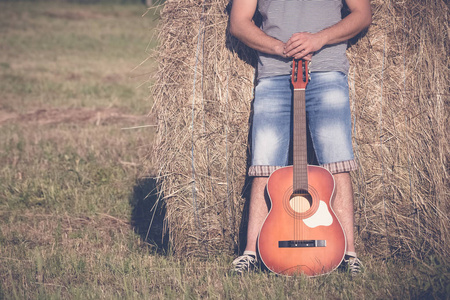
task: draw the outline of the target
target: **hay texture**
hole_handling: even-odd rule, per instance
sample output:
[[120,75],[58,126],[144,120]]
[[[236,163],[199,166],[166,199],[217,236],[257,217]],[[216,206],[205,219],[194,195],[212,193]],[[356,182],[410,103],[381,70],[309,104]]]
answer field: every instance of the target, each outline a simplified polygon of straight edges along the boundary
[[[448,8],[443,1],[377,1],[372,1],[373,23],[368,32],[351,45],[348,54],[351,65],[349,80],[354,126],[354,143],[359,169],[352,174],[354,183],[358,249],[382,256],[399,255],[416,258],[431,253],[449,253],[448,223],[448,138],[447,134],[449,85],[448,70]],[[232,252],[238,250],[241,220],[245,220],[244,206],[247,177],[248,132],[252,100],[255,54],[229,35],[228,24],[227,1],[166,0],[160,22],[158,59],[159,67],[153,93],[158,124],[156,145],[151,155],[158,172],[159,189],[166,208],[165,224],[172,249],[178,256],[205,255],[221,252]]]
[[167,211],[166,218],[169,235],[169,241],[174,252],[183,255],[205,255],[219,250],[232,251],[236,245],[243,203],[242,194],[246,171],[248,121],[252,97],[253,77],[253,67],[244,61],[252,59],[252,52],[231,38],[227,31],[226,3],[222,1],[204,3],[197,1],[166,1],[161,20],[158,76],[154,91],[155,107],[158,118],[157,146],[153,154],[159,171],[160,187]]
[[444,257],[449,255],[448,236],[449,220],[448,183],[448,151],[449,55],[449,29],[448,8],[443,1],[378,1],[372,1],[373,13],[373,24],[366,35],[348,50],[351,67],[349,74],[352,98],[354,122],[354,143],[359,163],[359,171],[354,174],[359,242],[368,252],[384,256],[397,255],[419,258],[435,253]]

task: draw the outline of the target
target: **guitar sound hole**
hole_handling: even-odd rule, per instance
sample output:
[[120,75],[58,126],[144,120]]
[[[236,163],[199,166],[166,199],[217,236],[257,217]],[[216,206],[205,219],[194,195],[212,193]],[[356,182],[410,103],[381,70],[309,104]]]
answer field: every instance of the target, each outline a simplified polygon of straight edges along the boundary
[[307,211],[311,208],[312,204],[312,199],[311,195],[307,194],[293,194],[290,199],[289,202],[292,209],[297,213],[303,213]]

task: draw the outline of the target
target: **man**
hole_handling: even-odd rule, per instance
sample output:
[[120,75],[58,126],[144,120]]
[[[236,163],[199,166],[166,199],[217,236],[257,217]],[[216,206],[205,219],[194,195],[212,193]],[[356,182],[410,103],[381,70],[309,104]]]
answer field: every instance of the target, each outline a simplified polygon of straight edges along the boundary
[[[233,0],[230,18],[230,32],[244,43],[258,52],[257,82],[253,110],[251,162],[249,173],[253,178],[250,200],[249,217],[245,253],[233,262],[235,272],[240,274],[256,267],[256,244],[259,231],[268,213],[265,195],[265,189],[269,175],[279,167],[287,165],[289,146],[291,135],[291,111],[292,92],[289,79],[292,58],[310,60],[311,79],[306,90],[306,107],[308,124],[316,156],[320,165],[326,168],[333,174],[335,181],[335,196],[333,208],[343,227],[347,240],[347,250],[344,261],[351,274],[360,273],[360,262],[357,258],[354,243],[353,191],[349,172],[356,169],[351,142],[351,120],[349,104],[347,79],[348,63],[345,52],[349,40],[371,24],[371,10],[369,0],[345,0],[350,12],[345,18],[341,18],[342,0]],[[257,27],[252,20],[257,8],[262,17],[261,27]]]

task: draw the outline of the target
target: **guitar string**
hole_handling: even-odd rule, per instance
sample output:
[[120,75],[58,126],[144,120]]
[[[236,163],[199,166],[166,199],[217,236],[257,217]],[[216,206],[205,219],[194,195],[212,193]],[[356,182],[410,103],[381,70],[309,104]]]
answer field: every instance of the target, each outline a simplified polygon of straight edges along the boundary
[[[306,229],[303,225],[303,219],[300,214],[311,208],[312,203],[309,203],[308,190],[308,174],[307,161],[305,153],[298,155],[298,150],[302,144],[305,146],[306,140],[306,116],[305,93],[305,88],[301,91],[294,91],[294,102],[293,106],[294,112],[294,135],[294,156],[296,163],[294,163],[293,173],[294,181],[295,182],[293,192],[294,196],[289,200],[293,200],[294,220],[294,236],[294,240],[300,241],[305,234]],[[299,80],[299,70],[301,73],[301,80],[307,82],[307,77],[308,75],[306,62],[302,60],[298,61],[293,61],[294,78],[291,78],[295,81]],[[300,137],[299,130],[304,131],[303,139]],[[299,162],[304,169],[299,174]],[[298,185],[300,181],[300,187]]]

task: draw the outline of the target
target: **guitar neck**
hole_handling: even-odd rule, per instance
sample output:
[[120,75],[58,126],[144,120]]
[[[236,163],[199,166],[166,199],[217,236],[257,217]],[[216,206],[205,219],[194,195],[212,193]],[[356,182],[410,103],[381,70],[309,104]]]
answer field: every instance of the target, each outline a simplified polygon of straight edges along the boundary
[[306,127],[305,93],[305,89],[294,89],[294,95],[293,108],[294,112],[293,119],[294,124],[293,133],[293,187],[294,193],[302,193],[302,191],[307,191],[308,187],[307,166],[307,150]]

